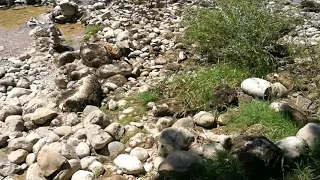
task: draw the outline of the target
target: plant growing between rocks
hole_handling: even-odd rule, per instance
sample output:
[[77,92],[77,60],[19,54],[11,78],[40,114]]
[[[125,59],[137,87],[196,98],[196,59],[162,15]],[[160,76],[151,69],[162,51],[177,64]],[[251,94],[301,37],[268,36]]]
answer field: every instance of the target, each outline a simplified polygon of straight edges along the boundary
[[226,128],[227,128],[229,132],[246,133],[258,135],[264,135],[269,139],[274,142],[289,136],[294,136],[300,128],[286,115],[278,112],[276,112],[269,108],[269,103],[267,102],[255,100],[241,107],[240,107],[238,111],[233,114]]
[[84,40],[85,42],[89,41],[91,37],[95,36],[102,28],[101,26],[94,25],[90,25],[85,28],[85,33]]
[[236,87],[243,79],[249,76],[249,70],[237,68],[229,64],[217,64],[219,65],[208,67],[201,67],[195,70],[190,71],[187,69],[180,72],[160,85],[164,89],[163,92],[164,97],[174,98],[180,100],[185,103],[186,108],[193,111],[204,110],[210,110],[210,104],[214,99],[214,94],[213,92],[214,88],[221,84],[227,84],[232,87]]
[[277,43],[279,38],[283,36],[292,22],[285,16],[280,13],[271,13],[268,9],[265,1],[258,0],[216,0],[217,7],[214,10],[201,8],[190,8],[185,12],[182,24],[186,27],[184,38],[186,42],[194,47],[195,52],[199,53],[207,57],[209,63],[228,62],[241,67],[249,68],[252,73],[260,75],[275,70],[278,64],[278,58],[284,56],[283,52],[279,52],[281,46]]

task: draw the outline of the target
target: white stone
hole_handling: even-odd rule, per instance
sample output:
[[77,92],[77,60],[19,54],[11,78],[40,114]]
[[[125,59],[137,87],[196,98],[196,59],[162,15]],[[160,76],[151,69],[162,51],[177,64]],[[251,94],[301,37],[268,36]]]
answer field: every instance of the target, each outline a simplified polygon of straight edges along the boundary
[[83,170],[78,170],[77,172],[73,174],[71,180],[94,180],[94,174],[91,172]]
[[128,155],[124,154],[120,154],[114,161],[114,162],[124,173],[129,174],[138,174],[144,171],[143,166],[140,160],[135,156]]
[[250,78],[246,79],[241,83],[241,87],[244,92],[248,94],[253,96],[262,98],[267,97],[270,95],[271,91],[271,83],[263,79],[257,78]]

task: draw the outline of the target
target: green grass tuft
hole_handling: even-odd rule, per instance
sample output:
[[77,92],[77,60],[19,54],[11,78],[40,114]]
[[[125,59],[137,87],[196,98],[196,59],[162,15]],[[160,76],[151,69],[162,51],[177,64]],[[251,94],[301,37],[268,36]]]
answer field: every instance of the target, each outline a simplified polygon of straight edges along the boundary
[[242,80],[249,76],[249,71],[243,69],[239,69],[234,67],[227,64],[217,64],[219,65],[208,67],[201,67],[193,71],[184,70],[180,72],[176,75],[168,79],[164,83],[160,85],[163,90],[163,95],[168,98],[173,98],[185,102],[186,109],[198,111],[203,110],[210,110],[210,104],[213,99],[213,89],[217,86],[221,84],[228,84],[233,87],[237,86]]
[[155,90],[154,90],[138,93],[135,98],[139,103],[140,104],[144,106],[148,106],[146,105],[150,102],[155,102],[159,100],[160,96],[161,90],[157,89]]
[[84,39],[85,43],[86,41],[90,41],[88,40],[93,36],[95,36],[101,29],[102,31],[102,27],[100,26],[94,25],[90,25],[86,27],[85,30],[85,34]]
[[240,162],[234,157],[230,154],[228,153],[222,152],[218,154],[217,159],[206,159],[204,165],[205,169],[204,170],[198,178],[193,178],[196,180],[214,180],[212,179],[219,180],[245,180],[245,172]]
[[230,132],[234,132],[243,133],[247,131],[251,125],[259,124],[263,128],[258,128],[257,132],[253,131],[252,133],[266,136],[269,139],[274,142],[282,139],[289,136],[294,136],[300,128],[292,122],[289,117],[282,113],[273,111],[269,106],[269,102],[259,101],[255,100],[241,107],[240,107],[238,111],[233,114],[226,128]]

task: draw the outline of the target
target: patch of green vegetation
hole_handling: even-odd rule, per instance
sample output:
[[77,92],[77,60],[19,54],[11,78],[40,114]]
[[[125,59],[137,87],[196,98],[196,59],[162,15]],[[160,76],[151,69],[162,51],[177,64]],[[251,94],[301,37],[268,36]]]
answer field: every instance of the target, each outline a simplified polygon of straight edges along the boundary
[[146,105],[150,102],[155,102],[159,100],[161,91],[160,89],[156,89],[154,90],[138,93],[135,98],[139,103],[140,104],[144,106],[148,106]]
[[186,109],[198,111],[210,109],[210,104],[213,99],[213,89],[217,86],[221,84],[227,84],[233,87],[237,86],[241,81],[249,76],[249,71],[244,69],[240,69],[232,66],[228,64],[217,64],[219,65],[208,67],[200,67],[193,71],[185,70],[180,72],[174,76],[169,79],[167,79],[162,83],[160,85],[163,90],[163,95],[167,98],[173,98],[183,102],[185,102]]
[[281,48],[277,40],[284,35],[292,25],[295,19],[286,17],[277,11],[271,12],[266,5],[267,1],[257,0],[215,0],[218,8],[213,10],[204,8],[190,8],[184,13],[182,25],[187,27],[184,37],[186,43],[194,47],[195,52],[200,53],[208,57],[208,62],[230,62],[238,66],[249,68],[251,72],[258,75],[262,75],[275,70],[277,66],[278,58],[286,54],[286,50]]
[[138,118],[140,117],[135,117],[130,115],[126,115],[125,117],[119,120],[119,124],[120,123],[124,125],[130,124],[130,122],[137,122],[140,120]]
[[239,110],[232,115],[228,124],[226,128],[228,132],[233,132],[244,133],[254,125],[258,125],[263,128],[258,128],[256,133],[253,128],[252,133],[261,135],[265,136],[269,139],[274,142],[282,139],[289,136],[293,136],[298,132],[299,128],[288,116],[282,113],[273,111],[269,106],[269,102],[255,100],[251,102],[240,107]]
[[84,41],[89,41],[90,38],[94,36],[101,30],[102,30],[102,27],[100,26],[94,25],[90,25],[85,28],[85,32]]
[[204,171],[199,174],[201,174],[200,176],[202,177],[195,178],[193,179],[200,180],[214,180],[212,179],[219,180],[236,180],[234,179],[241,180],[245,180],[245,172],[240,162],[234,157],[230,154],[228,153],[222,152],[218,154],[217,159],[206,159],[205,162],[204,167],[205,167]]

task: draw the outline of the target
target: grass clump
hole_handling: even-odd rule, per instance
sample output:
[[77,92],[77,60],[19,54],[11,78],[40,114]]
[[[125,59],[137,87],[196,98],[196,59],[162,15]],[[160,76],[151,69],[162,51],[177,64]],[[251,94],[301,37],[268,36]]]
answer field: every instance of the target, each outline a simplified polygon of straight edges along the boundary
[[210,110],[210,104],[213,99],[213,89],[217,86],[221,84],[227,84],[234,87],[240,83],[244,78],[249,77],[249,71],[243,69],[239,69],[229,65],[230,64],[220,64],[210,67],[200,67],[193,71],[189,71],[187,70],[179,72],[176,76],[174,76],[161,85],[163,90],[163,95],[168,98],[173,98],[181,101],[185,103],[186,109],[198,111],[203,110]]
[[130,115],[126,115],[125,117],[119,120],[119,123],[125,125],[130,124],[130,122],[137,122],[138,121],[138,117],[135,117]]
[[102,27],[100,26],[94,25],[90,25],[85,28],[85,32],[84,41],[89,41],[90,38],[94,36],[101,30],[102,30]]
[[147,106],[148,103],[150,102],[154,102],[158,101],[160,97],[161,91],[160,89],[156,89],[154,90],[138,93],[135,98],[136,100],[140,105]]
[[[266,136],[270,140],[274,142],[282,139],[289,136],[294,136],[300,128],[293,122],[292,122],[288,116],[282,113],[273,111],[269,106],[269,102],[259,101],[255,100],[241,107],[240,107],[238,111],[233,114],[226,128],[231,132],[236,132],[241,133],[248,132],[260,135]],[[252,130],[253,125],[258,125],[263,128],[259,128],[255,132],[253,128]],[[250,127],[253,132],[249,131]]]
[[235,180],[233,179],[241,180],[245,180],[245,172],[243,168],[242,167],[241,162],[234,157],[230,154],[225,152],[222,152],[218,154],[217,159],[206,159],[205,162],[204,166],[204,170],[198,178],[193,178],[196,180],[213,180],[211,179],[220,180]]
[[271,13],[266,5],[267,1],[257,0],[216,0],[217,8],[213,10],[202,8],[190,8],[185,12],[182,24],[187,27],[185,32],[184,39],[188,44],[192,44],[196,51],[208,57],[209,62],[230,62],[239,66],[249,68],[255,74],[262,74],[274,70],[277,66],[277,57],[283,55],[283,51],[279,52],[278,39],[285,34],[292,21],[280,13]]

